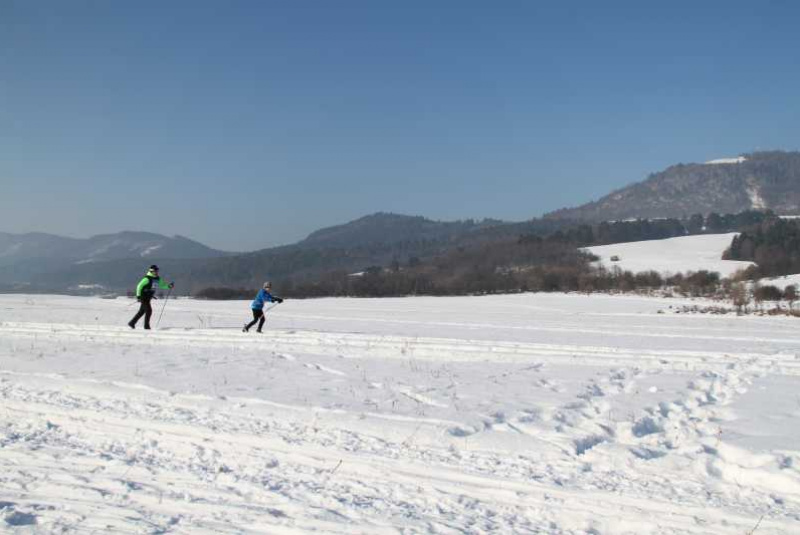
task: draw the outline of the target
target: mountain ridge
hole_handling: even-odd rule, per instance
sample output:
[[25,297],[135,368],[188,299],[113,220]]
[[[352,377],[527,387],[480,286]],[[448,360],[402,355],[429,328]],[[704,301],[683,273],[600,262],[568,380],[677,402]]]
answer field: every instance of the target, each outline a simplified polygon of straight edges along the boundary
[[96,285],[117,290],[129,287],[148,263],[157,262],[169,276],[180,280],[188,291],[209,286],[257,287],[267,278],[312,282],[330,274],[356,272],[371,267],[409,265],[431,260],[454,251],[463,251],[489,244],[514,243],[524,236],[542,237],[586,223],[640,219],[687,218],[696,214],[737,213],[754,208],[800,213],[800,152],[771,151],[709,161],[704,163],[676,164],[594,201],[575,208],[566,208],[521,222],[507,222],[495,219],[446,221],[380,211],[345,223],[318,229],[296,243],[241,253],[220,252],[183,236],[168,237],[154,233],[131,231],[96,235],[86,239],[66,238],[46,233],[0,234],[0,291],[59,289]]
[[56,260],[62,262],[85,262],[115,260],[126,258],[154,256],[150,254],[159,250],[159,257],[168,258],[206,258],[229,255],[230,253],[213,249],[199,242],[178,235],[170,237],[150,232],[130,231],[122,231],[115,233],[98,234],[87,238],[74,238],[39,232],[16,234],[0,232],[0,266],[6,266],[21,262]]
[[680,163],[649,175],[646,179],[615,190],[599,199],[571,208],[564,208],[542,215],[546,219],[558,219],[562,218],[591,222],[632,219],[648,219],[668,217],[686,217],[693,214],[736,213],[752,209],[771,210],[780,215],[800,214],[800,151],[763,151],[702,163]]

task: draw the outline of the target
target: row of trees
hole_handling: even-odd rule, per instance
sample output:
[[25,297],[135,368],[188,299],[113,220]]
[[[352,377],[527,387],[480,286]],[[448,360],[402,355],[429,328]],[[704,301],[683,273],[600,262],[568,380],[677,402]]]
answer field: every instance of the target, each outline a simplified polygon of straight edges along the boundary
[[[613,269],[596,268],[591,262],[596,259],[579,248],[591,245],[669,237],[708,231],[710,224],[715,230],[760,229],[761,233],[733,242],[728,258],[766,262],[777,242],[785,241],[790,229],[795,229],[789,244],[796,244],[797,258],[800,263],[800,229],[796,224],[784,222],[770,213],[749,211],[733,215],[693,216],[689,218],[603,223],[596,225],[578,225],[565,230],[557,230],[545,236],[534,234],[455,247],[424,258],[412,256],[402,261],[396,256],[382,265],[370,265],[356,274],[340,267],[314,277],[287,277],[280,280],[279,295],[296,298],[332,296],[373,297],[415,295],[453,295],[539,291],[580,291],[584,292],[647,291],[669,288],[686,295],[703,296],[731,294],[730,281],[722,280],[718,273],[702,271],[665,277],[655,271],[635,273]],[[196,293],[197,297],[212,299],[246,299],[255,294],[255,289],[212,287]],[[304,251],[301,255],[325,255],[319,251]],[[757,272],[751,270],[742,276],[758,276]]]
[[[666,277],[655,271],[635,273],[614,268],[610,270],[591,266],[591,256],[559,242],[529,239],[500,247],[495,245],[477,250],[454,251],[437,259],[433,262],[404,267],[395,265],[394,269],[373,266],[355,274],[338,271],[330,272],[314,281],[297,281],[290,279],[280,282],[279,295],[297,298],[330,296],[375,297],[417,295],[457,295],[524,292],[528,291],[567,292],[651,291],[670,287],[683,294],[695,296],[710,296],[716,293],[721,281],[718,273],[703,271]],[[244,299],[253,297],[256,290],[220,288],[208,288],[194,295],[198,297],[212,299]],[[509,256],[501,265],[496,262],[505,255]]]
[[537,236],[546,239],[567,242],[581,247],[648,240],[663,239],[680,236],[708,233],[718,233],[739,231],[777,218],[774,214],[768,211],[755,211],[751,210],[735,214],[722,214],[712,213],[706,216],[695,214],[686,218],[644,219],[628,221],[603,222],[596,224],[579,224],[549,233],[545,237],[540,234],[529,235],[528,237]]
[[733,240],[731,245],[722,258],[733,260],[754,261],[758,267],[752,271],[753,277],[777,276],[795,273],[800,273],[800,222],[796,220],[791,220],[776,218],[771,218],[749,227]]

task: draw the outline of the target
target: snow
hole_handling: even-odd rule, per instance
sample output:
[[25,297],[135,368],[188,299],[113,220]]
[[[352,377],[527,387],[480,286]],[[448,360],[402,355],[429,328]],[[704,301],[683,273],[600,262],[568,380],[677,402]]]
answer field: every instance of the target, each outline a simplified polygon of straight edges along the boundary
[[163,244],[160,244],[156,245],[147,247],[140,252],[140,256],[145,257],[145,256],[149,256],[151,255],[158,250],[161,249]]
[[[130,330],[124,324],[136,311],[133,300],[43,295],[0,295],[0,533],[370,533],[727,534],[791,534],[800,526],[800,335],[797,318],[671,314],[689,300],[599,295],[521,294],[479,297],[289,300],[268,310],[265,335],[240,332],[249,315],[249,301],[169,300],[158,330]],[[157,301],[154,323],[165,303]]]
[[760,285],[764,286],[768,285],[775,286],[784,291],[786,287],[792,285],[796,287],[796,289],[800,290],[800,274],[791,274],[793,275],[788,275],[769,278],[763,278],[758,281]]
[[100,247],[89,252],[89,258],[77,263],[82,263],[89,262],[94,260],[98,257],[102,256],[112,249],[121,245],[124,245],[124,241],[120,239],[115,239],[110,242]]
[[0,257],[8,257],[13,256],[19,253],[23,246],[23,243],[19,242],[20,243],[15,243],[0,251]]
[[[653,240],[587,247],[586,250],[600,257],[598,263],[609,269],[616,266],[623,270],[635,272],[654,270],[666,275],[704,270],[719,272],[721,276],[726,277],[753,264],[753,262],[724,260],[721,259],[723,253],[730,245],[736,233],[710,234],[678,237],[660,240]],[[611,261],[612,256],[618,256],[618,261]]]
[[760,191],[757,184],[753,183],[748,183],[746,190],[751,202],[751,209],[756,210],[764,210],[768,208],[768,205],[764,199],[761,195]]
[[705,162],[706,165],[734,164],[741,163],[747,160],[745,157],[739,156],[741,157],[729,158],[724,158],[712,160]]

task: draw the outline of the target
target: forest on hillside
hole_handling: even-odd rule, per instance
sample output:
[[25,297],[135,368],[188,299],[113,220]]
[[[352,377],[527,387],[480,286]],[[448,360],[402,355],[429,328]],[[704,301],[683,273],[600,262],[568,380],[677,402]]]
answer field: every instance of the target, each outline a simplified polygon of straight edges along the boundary
[[794,219],[768,218],[758,223],[746,227],[733,241],[730,247],[724,254],[723,259],[753,261],[758,265],[752,272],[753,277],[768,277],[800,273],[800,220]]
[[[357,270],[332,269],[315,278],[284,277],[280,282],[282,294],[289,297],[311,297],[334,296],[369,297],[416,295],[453,295],[539,291],[629,291],[637,289],[673,286],[690,295],[705,295],[715,290],[721,282],[719,274],[705,272],[677,275],[666,279],[655,271],[640,273],[600,269],[592,265],[593,257],[580,248],[596,245],[667,238],[704,233],[721,233],[756,227],[778,218],[770,212],[748,211],[737,214],[694,215],[684,219],[638,220],[576,225],[544,234],[530,233],[450,248],[429,258],[395,256],[383,265],[371,264]],[[197,297],[215,299],[249,298],[255,293],[251,287],[207,287],[196,293]]]
[[710,213],[735,213],[757,206],[768,208],[779,214],[800,214],[800,151],[760,151],[741,155],[741,159],[734,163],[680,163],[649,175],[647,179],[616,190],[599,199],[574,208],[564,208],[545,214],[545,218],[580,220],[590,222],[618,219],[668,217],[675,214]]

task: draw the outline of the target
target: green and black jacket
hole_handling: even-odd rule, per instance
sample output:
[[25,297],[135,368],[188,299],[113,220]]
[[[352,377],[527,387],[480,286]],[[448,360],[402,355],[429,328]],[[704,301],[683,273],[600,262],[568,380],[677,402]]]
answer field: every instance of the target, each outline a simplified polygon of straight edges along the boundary
[[154,295],[153,284],[157,284],[160,289],[169,289],[169,284],[161,279],[154,270],[148,270],[147,274],[141,280],[138,284],[136,290],[136,297],[139,298],[143,297],[150,298]]

